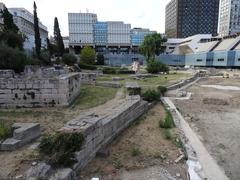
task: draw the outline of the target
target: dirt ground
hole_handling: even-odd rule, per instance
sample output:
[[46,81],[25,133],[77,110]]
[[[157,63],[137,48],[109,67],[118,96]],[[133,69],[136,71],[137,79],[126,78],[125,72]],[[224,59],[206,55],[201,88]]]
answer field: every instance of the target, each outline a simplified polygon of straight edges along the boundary
[[206,147],[212,156],[216,159],[218,163],[225,171],[228,177],[232,180],[239,180],[240,174],[240,160],[240,152],[239,154],[240,146],[240,91],[226,90],[222,90],[211,87],[204,87],[201,85],[212,85],[231,86],[235,86],[240,87],[240,79],[236,78],[224,79],[220,77],[217,78],[213,77],[212,78],[204,79],[200,81],[196,84],[188,89],[187,91],[192,93],[192,96],[190,100],[175,100],[176,105],[185,118],[190,124],[192,128],[196,131],[200,138],[204,143]]
[[[163,130],[159,128],[159,120],[165,116],[165,110],[161,104],[159,103],[145,115],[138,120],[127,129],[107,147],[111,154],[107,157],[97,157],[86,167],[79,173],[80,179],[89,179],[93,177],[99,177],[103,180],[128,179],[136,180],[143,179],[151,179],[160,180],[169,179],[168,175],[165,177],[162,175],[167,174],[163,169],[168,170],[170,176],[175,177],[178,172],[181,177],[176,179],[186,179],[186,167],[184,161],[177,163],[173,162],[180,156],[179,148],[173,143],[173,140],[167,140],[163,134]],[[177,134],[177,130],[173,129],[171,134]]]

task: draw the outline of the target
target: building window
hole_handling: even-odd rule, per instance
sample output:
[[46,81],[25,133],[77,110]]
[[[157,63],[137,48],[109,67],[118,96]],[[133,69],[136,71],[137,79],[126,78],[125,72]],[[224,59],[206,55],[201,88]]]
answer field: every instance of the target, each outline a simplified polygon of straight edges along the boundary
[[240,58],[238,58],[238,61],[240,61]]
[[209,62],[213,61],[213,59],[208,59],[205,61]]
[[204,60],[200,59],[195,60],[198,62],[202,62]]
[[219,62],[224,61],[224,59],[218,59]]

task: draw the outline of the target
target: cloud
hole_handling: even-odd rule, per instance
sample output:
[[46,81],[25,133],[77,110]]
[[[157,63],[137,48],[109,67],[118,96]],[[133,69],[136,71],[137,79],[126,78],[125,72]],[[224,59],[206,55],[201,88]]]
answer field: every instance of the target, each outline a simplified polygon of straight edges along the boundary
[[[164,32],[165,17],[165,5],[171,0],[151,0],[147,1],[143,0],[105,0],[101,1],[97,0],[58,0],[35,0],[38,8],[38,15],[42,23],[48,27],[49,33],[51,35],[53,31],[54,16],[58,17],[59,22],[62,34],[64,35],[68,35],[68,12],[86,12],[86,9],[97,14],[99,21],[123,21],[132,24],[132,27],[137,27],[150,28],[151,30],[155,30],[159,32]],[[32,12],[33,0],[1,0],[9,7],[23,7]]]

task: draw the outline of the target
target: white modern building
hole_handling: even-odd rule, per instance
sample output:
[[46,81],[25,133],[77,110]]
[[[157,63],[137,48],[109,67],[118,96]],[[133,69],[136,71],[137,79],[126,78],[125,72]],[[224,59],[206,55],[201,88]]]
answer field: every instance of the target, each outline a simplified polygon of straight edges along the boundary
[[65,49],[69,48],[69,38],[70,37],[66,36],[61,38],[63,38],[64,47]]
[[107,22],[107,45],[110,46],[128,46],[128,48],[131,44],[130,33],[131,29],[131,25],[129,24],[125,24],[122,22],[114,21],[111,21]]
[[219,35],[222,36],[226,36],[235,34],[240,32],[240,0],[221,0],[220,4],[219,19]]
[[[35,41],[34,22],[34,15],[24,8],[8,8],[9,11],[13,16],[14,23],[18,26],[20,32],[26,36],[26,39],[24,43],[24,49],[32,51],[35,46]],[[41,42],[43,48],[46,47],[46,40],[48,36],[48,31],[46,26],[45,26],[40,22],[39,21],[39,26]]]
[[5,6],[1,1],[0,3],[0,30],[2,28],[4,21],[3,23],[3,18],[1,18],[2,15],[1,12],[2,11],[4,10]]
[[84,46],[88,45],[89,46],[93,46],[94,44],[94,25],[97,21],[97,15],[92,13],[68,13],[69,29],[69,44],[73,45],[74,46]]
[[175,49],[178,45],[184,41],[184,38],[170,38],[166,40],[168,41],[164,43],[165,47],[166,47],[165,52],[167,54],[173,53]]
[[[178,44],[174,49],[172,52],[172,54],[176,54],[180,55],[189,54],[197,52],[199,47],[200,43],[207,42],[211,41],[213,37],[212,36],[211,34],[196,34],[198,35],[191,36],[187,38],[183,39],[168,39],[168,42],[172,42],[171,41],[178,43]],[[169,47],[166,48],[169,49]]]

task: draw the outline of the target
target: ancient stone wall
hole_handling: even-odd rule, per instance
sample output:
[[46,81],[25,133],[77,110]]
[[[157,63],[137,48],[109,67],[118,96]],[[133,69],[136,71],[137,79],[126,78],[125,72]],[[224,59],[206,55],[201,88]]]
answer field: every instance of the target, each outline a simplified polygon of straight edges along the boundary
[[93,114],[83,115],[67,123],[60,131],[71,131],[69,132],[75,131],[82,132],[85,138],[85,142],[83,147],[81,151],[76,153],[76,158],[77,156],[78,163],[75,164],[74,169],[80,169],[84,167],[96,154],[101,148],[105,146],[123,130],[128,127],[131,122],[135,120],[140,116],[147,111],[148,107],[148,103],[141,100],[140,96],[132,96],[122,102],[122,103],[112,107],[112,108],[107,110],[106,109],[107,113],[103,115]]
[[67,106],[73,102],[75,98],[79,95],[80,91],[80,84],[95,84],[96,80],[96,74],[92,73],[70,73],[68,68],[62,67],[57,67],[47,68],[36,66],[27,66],[22,74],[15,74],[13,70],[0,70],[0,108],[9,108],[13,107],[17,108],[24,107],[40,107]]

